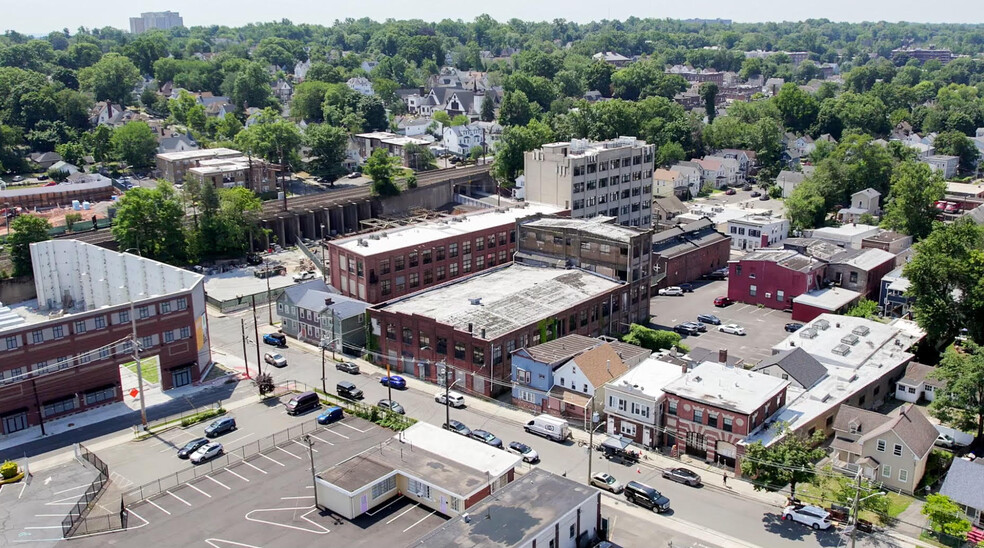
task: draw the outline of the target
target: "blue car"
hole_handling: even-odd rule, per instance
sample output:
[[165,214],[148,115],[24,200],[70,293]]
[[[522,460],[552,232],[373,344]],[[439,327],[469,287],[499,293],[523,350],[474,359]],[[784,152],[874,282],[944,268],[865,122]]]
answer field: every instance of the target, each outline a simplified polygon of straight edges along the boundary
[[344,416],[342,408],[337,406],[330,406],[317,417],[317,422],[322,425],[329,424],[336,421],[341,420]]
[[264,343],[270,345],[283,348],[287,346],[286,337],[281,333],[267,333],[269,334],[264,334],[262,338]]
[[388,386],[393,388],[402,389],[406,389],[406,383],[405,379],[399,376],[386,376],[382,377],[380,381],[383,386]]

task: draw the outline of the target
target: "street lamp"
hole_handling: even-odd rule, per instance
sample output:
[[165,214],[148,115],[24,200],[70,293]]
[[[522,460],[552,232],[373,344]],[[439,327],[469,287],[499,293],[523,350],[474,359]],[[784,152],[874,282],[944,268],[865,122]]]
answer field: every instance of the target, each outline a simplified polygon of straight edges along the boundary
[[[147,421],[141,362],[139,352],[134,302],[131,285],[128,278],[127,289],[130,303],[130,316],[132,332],[131,343],[136,366],[141,415],[141,424],[146,431]],[[128,248],[121,253],[125,254],[132,251],[137,251],[137,256],[142,258],[137,248]]]
[[321,510],[318,502],[316,472],[313,455],[313,449],[314,441],[310,435],[304,435],[302,439],[308,445],[310,462],[311,467],[312,479],[314,489],[315,509]]
[[443,365],[443,378],[445,386],[445,396],[446,418],[445,424],[450,428],[450,400],[449,398],[450,388],[461,379],[457,379],[452,382],[448,382],[449,378],[449,368],[445,360],[442,360],[441,364]]
[[[588,455],[589,459],[588,464],[588,482],[590,485],[592,474],[592,463],[593,455],[592,457],[593,443],[593,436],[596,429],[601,426],[600,421],[600,414],[597,412],[593,412],[591,416],[591,425],[589,431],[589,436]],[[592,395],[591,401],[593,401],[593,397]]]

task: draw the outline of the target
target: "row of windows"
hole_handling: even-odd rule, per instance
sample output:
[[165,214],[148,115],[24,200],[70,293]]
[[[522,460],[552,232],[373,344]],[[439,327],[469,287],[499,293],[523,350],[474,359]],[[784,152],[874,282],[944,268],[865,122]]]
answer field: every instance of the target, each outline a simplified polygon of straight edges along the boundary
[[[59,340],[69,335],[66,328],[71,325],[71,334],[79,335],[95,330],[105,329],[107,325],[107,318],[103,315],[87,318],[68,323],[34,330],[29,333],[31,344],[41,344],[47,341]],[[179,312],[187,309],[187,299],[182,298],[174,301],[159,302],[160,314],[167,314],[172,311],[172,307]],[[5,336],[4,341],[4,349],[9,350],[17,349],[23,345],[22,334]],[[136,314],[139,319],[148,319],[152,314],[153,305],[145,305],[135,308]],[[130,311],[125,309],[113,314],[118,320],[112,324],[117,325],[130,322]]]
[[[447,258],[456,258],[459,254],[459,242],[447,244],[447,254],[445,254],[445,246],[438,246],[434,248],[420,251],[411,251],[405,256],[401,255],[388,259],[379,260],[379,275],[385,275],[393,271],[398,272],[408,268],[416,267],[420,264],[428,264],[443,261]],[[510,230],[475,238],[474,245],[476,250],[483,250],[487,247],[492,248],[499,246],[504,246],[508,243],[515,243],[515,230]],[[470,240],[460,243],[460,251],[463,256],[471,253],[473,242]]]
[[[703,424],[729,432],[733,432],[733,418],[729,416],[720,417],[717,412],[707,412],[706,423],[704,420],[704,409],[694,409],[693,412],[692,422]],[[669,415],[678,416],[678,405],[676,400],[670,400],[668,403],[667,412]]]
[[645,157],[645,163],[650,163],[654,160],[651,152],[647,151],[645,155],[641,154],[635,155],[631,158],[617,158],[607,161],[594,162],[583,165],[577,165],[573,166],[573,174],[576,176],[595,173],[599,171],[606,171],[609,169],[617,169],[621,167],[628,167],[631,165],[641,165]]
[[[446,265],[439,265],[432,269],[425,269],[422,273],[423,285],[427,286],[435,281],[439,282],[449,278],[453,278],[462,273],[468,273],[508,262],[509,256],[507,250],[500,250],[498,254],[490,253],[484,256],[480,255],[474,258],[474,264],[472,258],[466,258],[461,261]],[[397,276],[392,279],[380,280],[381,296],[392,295],[394,286],[398,294],[402,294],[407,288],[414,289],[420,287],[421,273],[412,272],[405,276]]]

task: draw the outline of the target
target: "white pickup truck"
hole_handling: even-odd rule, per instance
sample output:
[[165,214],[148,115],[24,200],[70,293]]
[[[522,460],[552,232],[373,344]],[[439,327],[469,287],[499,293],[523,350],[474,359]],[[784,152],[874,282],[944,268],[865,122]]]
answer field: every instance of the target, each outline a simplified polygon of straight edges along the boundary
[[315,271],[307,271],[296,274],[292,277],[294,282],[298,282],[315,279],[316,275]]

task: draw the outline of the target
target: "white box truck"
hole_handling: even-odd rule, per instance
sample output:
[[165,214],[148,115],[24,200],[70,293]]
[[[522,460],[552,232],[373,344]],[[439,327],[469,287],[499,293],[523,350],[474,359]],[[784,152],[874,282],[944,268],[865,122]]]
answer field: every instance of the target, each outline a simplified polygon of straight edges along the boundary
[[525,431],[537,435],[559,442],[563,441],[570,436],[569,426],[566,420],[548,415],[542,414],[535,417],[524,426]]

